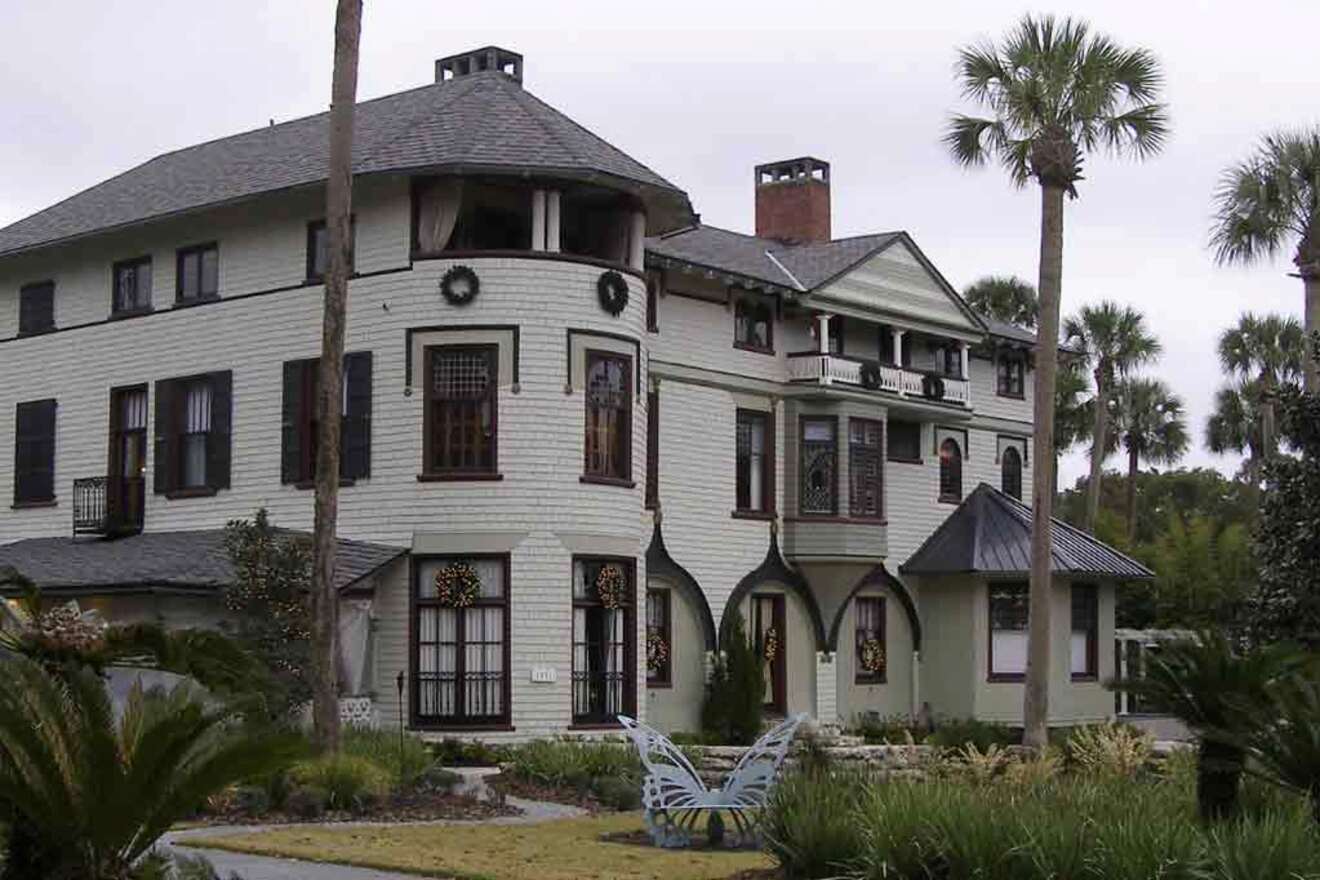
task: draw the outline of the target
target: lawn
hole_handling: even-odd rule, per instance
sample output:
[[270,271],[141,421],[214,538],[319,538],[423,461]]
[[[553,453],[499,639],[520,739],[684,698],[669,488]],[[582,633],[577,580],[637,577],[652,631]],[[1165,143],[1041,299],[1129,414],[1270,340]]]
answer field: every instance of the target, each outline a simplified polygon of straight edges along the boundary
[[451,825],[321,828],[287,828],[267,832],[185,840],[182,844],[254,854],[322,861],[419,874],[497,880],[581,880],[586,877],[614,880],[723,880],[744,870],[770,867],[769,858],[757,852],[700,852],[658,849],[603,841],[601,835],[641,829],[641,814],[628,813],[524,825]]

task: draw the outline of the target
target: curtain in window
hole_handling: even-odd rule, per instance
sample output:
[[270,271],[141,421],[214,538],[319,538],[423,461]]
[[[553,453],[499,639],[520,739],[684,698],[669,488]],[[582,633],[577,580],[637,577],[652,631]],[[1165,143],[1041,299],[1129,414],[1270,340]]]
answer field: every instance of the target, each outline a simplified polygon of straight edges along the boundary
[[1025,675],[1027,661],[1028,623],[1028,592],[1026,587],[992,588],[990,599],[991,675]]
[[737,505],[740,510],[762,511],[767,510],[765,478],[767,418],[761,414],[739,413],[736,429]]
[[419,194],[418,213],[418,248],[425,253],[441,252],[448,247],[458,218],[462,202],[463,182],[461,178],[447,178],[428,183]]
[[[574,721],[612,723],[617,714],[632,712],[630,678],[629,647],[636,639],[629,632],[633,596],[628,567],[616,562],[578,561],[574,562],[574,613],[572,691]],[[600,571],[606,567],[615,569],[625,580],[625,606],[617,609],[607,609],[601,602],[595,584]]]
[[461,723],[504,718],[507,712],[507,679],[504,658],[506,599],[505,571],[503,559],[463,559],[473,569],[482,583],[476,604],[461,609],[428,604],[436,600],[435,575],[455,559],[429,560],[418,567],[417,651],[417,713],[419,717]]
[[207,485],[207,437],[211,429],[212,391],[209,382],[196,382],[188,385],[185,397],[182,467],[182,485],[186,487],[200,487]]

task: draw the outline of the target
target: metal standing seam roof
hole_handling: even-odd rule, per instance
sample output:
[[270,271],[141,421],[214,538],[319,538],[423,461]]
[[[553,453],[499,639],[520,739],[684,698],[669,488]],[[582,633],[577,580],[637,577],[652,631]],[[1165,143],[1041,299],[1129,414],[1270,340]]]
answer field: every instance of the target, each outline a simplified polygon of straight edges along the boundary
[[[0,568],[11,566],[44,590],[61,591],[147,587],[185,589],[214,589],[233,582],[234,573],[223,544],[224,530],[207,530],[146,533],[112,540],[76,539],[69,537],[32,538],[0,546]],[[336,589],[347,590],[388,564],[409,552],[405,548],[339,538],[337,546]],[[308,536],[304,532],[284,532]]]
[[[665,221],[656,228],[672,228],[692,222],[692,209],[685,192],[523,89],[519,83],[500,71],[485,71],[358,103],[355,116],[354,174],[413,171],[531,171],[590,180],[607,178],[637,192]],[[322,113],[165,153],[0,230],[0,256],[98,232],[272,192],[322,182],[328,174],[328,113]]]
[[[1028,576],[1031,565],[1031,535],[1033,512],[1030,507],[982,482],[899,569],[905,575],[928,575],[976,573],[997,576],[1013,575]],[[1124,579],[1151,579],[1155,574],[1137,561],[1078,529],[1052,517],[1051,540],[1052,571],[1057,574]]]

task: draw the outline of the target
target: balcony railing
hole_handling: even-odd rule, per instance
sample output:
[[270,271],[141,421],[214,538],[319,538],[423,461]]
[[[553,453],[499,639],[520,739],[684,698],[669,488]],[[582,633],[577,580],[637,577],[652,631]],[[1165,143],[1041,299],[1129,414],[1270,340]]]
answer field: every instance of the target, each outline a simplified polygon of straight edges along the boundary
[[142,530],[144,503],[144,480],[140,477],[99,476],[76,479],[73,484],[73,535],[95,535],[111,537],[135,534]]
[[812,383],[823,385],[842,384],[895,393],[901,396],[948,402],[966,406],[969,402],[969,384],[967,380],[888,365],[875,360],[865,360],[836,355],[809,352],[790,354],[788,358],[789,381]]

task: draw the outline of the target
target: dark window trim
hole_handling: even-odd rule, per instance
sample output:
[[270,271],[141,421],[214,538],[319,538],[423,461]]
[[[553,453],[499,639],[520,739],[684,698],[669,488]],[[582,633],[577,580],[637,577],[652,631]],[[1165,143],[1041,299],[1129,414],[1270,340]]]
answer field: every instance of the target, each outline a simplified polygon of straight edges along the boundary
[[[422,554],[409,556],[408,679],[408,727],[417,730],[437,730],[486,731],[513,730],[511,719],[513,692],[511,670],[511,624],[513,604],[512,598],[511,553],[441,554]],[[442,721],[443,716],[421,716],[418,711],[419,701],[419,608],[439,605],[434,600],[420,600],[417,596],[418,563],[424,561],[470,559],[499,559],[504,565],[504,595],[502,603],[484,602],[488,605],[501,605],[504,609],[503,662],[504,712],[499,716],[483,717],[469,722]],[[459,658],[464,652],[456,650],[456,654]]]
[[[52,278],[23,284],[19,290],[19,312],[18,337],[28,337],[53,332],[57,329],[55,318],[55,305],[54,301],[56,284]],[[49,313],[43,315],[45,320],[36,327],[24,324],[24,318],[29,317],[32,309],[26,302],[33,296],[42,296],[46,298],[42,311]]]
[[[315,489],[315,457],[313,453],[318,429],[316,417],[319,404],[318,395],[314,393],[319,386],[319,357],[286,360],[281,366],[286,370],[291,366],[297,370],[297,396],[298,410],[293,413],[293,430],[296,435],[298,458],[296,466],[291,472],[287,467],[286,456],[289,437],[283,435],[285,426],[283,416],[289,401],[282,399],[281,483],[299,490]],[[343,387],[341,407],[340,462],[341,471],[339,483],[340,487],[353,487],[359,479],[369,479],[369,464],[364,472],[351,473],[347,450],[350,440],[351,420],[361,415],[352,410],[352,397],[349,381],[353,373],[353,364],[365,358],[366,372],[371,373],[372,352],[368,349],[344,352]],[[287,386],[282,389],[282,398],[290,391]]]
[[[860,595],[855,598],[854,612],[854,684],[865,685],[886,684],[888,667],[887,640],[887,606],[885,597],[880,595]],[[883,670],[878,673],[867,672],[861,668],[861,636],[864,632],[875,632],[886,655]],[[860,629],[861,615],[861,606],[864,602],[878,605],[877,617],[879,628],[873,631]]]
[[650,390],[647,395],[647,433],[645,494],[644,505],[647,510],[655,510],[659,505],[659,422],[660,410],[658,390]]
[[146,265],[152,268],[152,278],[151,287],[155,288],[154,268],[152,264],[152,257],[150,254],[116,261],[112,264],[111,291],[111,318],[125,318],[148,314],[154,311],[154,296],[151,288],[146,293],[146,303],[141,303],[142,296],[135,283],[135,304],[127,308],[119,308],[118,295],[118,278],[121,270]]
[[[418,475],[418,481],[429,482],[473,480],[498,480],[503,478],[499,468],[499,372],[500,348],[498,343],[442,343],[426,346],[423,351],[424,367],[426,374],[423,389],[423,450],[422,473]],[[434,427],[433,405],[434,401],[434,384],[432,358],[438,353],[445,350],[454,351],[484,352],[491,360],[493,374],[490,383],[489,393],[491,409],[491,467],[487,469],[460,467],[435,468],[432,456],[433,446],[432,439]]]
[[[799,416],[798,435],[798,460],[799,466],[797,508],[797,518],[804,520],[825,517],[837,517],[839,513],[839,466],[838,417],[833,415],[803,414]],[[831,488],[831,509],[827,511],[803,511],[803,501],[806,473],[802,466],[805,443],[806,425],[811,422],[828,423],[831,428],[834,460],[833,486]]]
[[[421,334],[451,332],[458,333],[474,331],[498,331],[511,333],[512,342],[511,381],[514,386],[519,385],[520,331],[518,324],[456,324],[409,327],[406,331],[404,359],[405,367],[405,387],[413,387],[414,364],[412,356],[414,335]],[[435,345],[459,344],[439,342]],[[426,368],[424,362],[420,368]]]
[[[774,411],[740,408],[735,409],[735,498],[734,515],[738,517],[773,519],[777,512],[777,488],[775,479],[776,467],[776,440]],[[761,422],[764,427],[764,438],[765,450],[761,467],[762,493],[762,505],[758,507],[744,507],[739,502],[738,475],[740,471],[737,461],[737,432],[744,421]]]
[[636,559],[624,556],[589,554],[574,554],[570,561],[571,630],[569,695],[570,729],[612,729],[620,726],[614,720],[574,715],[573,677],[576,673],[577,634],[575,610],[579,607],[603,607],[598,603],[577,596],[574,581],[578,564],[604,563],[623,565],[630,588],[629,593],[630,601],[624,606],[624,669],[622,703],[622,714],[635,716],[637,704],[637,645],[636,628],[638,608],[637,596]]
[[[849,512],[850,518],[859,519],[883,520],[887,518],[884,471],[886,443],[885,423],[879,419],[850,416],[848,420],[849,428]],[[858,511],[855,490],[857,484],[854,458],[855,450],[868,450],[867,445],[853,443],[851,430],[853,423],[860,423],[863,427],[874,426],[879,432],[879,444],[874,453],[877,460],[878,472],[875,478],[878,509],[877,513],[873,515]]]
[[[583,470],[580,481],[584,483],[599,483],[631,487],[635,486],[632,476],[632,448],[635,401],[633,389],[633,373],[638,367],[631,355],[609,350],[586,348],[584,352],[583,390]],[[622,387],[627,398],[622,409],[624,414],[619,429],[624,435],[622,443],[622,460],[619,464],[619,473],[598,473],[590,470],[590,456],[587,441],[588,437],[590,406],[588,383],[593,362],[599,360],[614,360],[624,362],[626,370]]]
[[646,608],[647,614],[646,624],[647,638],[649,640],[652,628],[649,614],[651,597],[655,594],[663,603],[663,626],[659,627],[661,636],[668,647],[669,653],[663,668],[659,674],[653,676],[648,663],[647,670],[647,689],[669,689],[673,687],[674,679],[673,675],[674,663],[673,621],[672,617],[673,605],[673,596],[671,588],[646,588],[647,604]]
[[[219,255],[218,241],[210,241],[176,249],[175,304],[184,306],[219,299]],[[183,294],[184,284],[183,265],[185,258],[193,255],[199,255],[197,285],[198,295],[190,298],[185,298]],[[202,291],[201,255],[208,251],[214,251],[216,255],[217,266],[216,273],[216,290],[208,293]]]
[[[1019,400],[1025,399],[1026,356],[1022,355],[998,352],[995,359],[995,374],[996,396]],[[1012,391],[1012,366],[1017,366],[1017,391]],[[1006,364],[1009,368],[1001,375],[1000,364]]]
[[[1023,491],[1022,480],[1022,472],[1023,468],[1022,457],[1015,445],[1009,445],[1002,451],[1000,464],[1001,474],[1001,492],[1021,501]],[[1014,487],[1009,486],[1010,471],[1009,466],[1011,460],[1016,462],[1016,470],[1013,476],[1016,486],[1016,492],[1009,490]]]
[[[1015,590],[1025,592],[1029,603],[1029,587],[1025,583],[1013,581],[1013,582],[987,583],[987,681],[991,683],[1022,683],[1025,679],[1025,673],[996,673],[994,665],[993,636],[995,630],[993,608],[996,591]],[[1029,633],[1029,616],[1025,631]]]
[[[1070,623],[1069,662],[1070,680],[1074,682],[1093,682],[1099,680],[1099,608],[1100,604],[1099,589],[1096,585],[1088,583],[1073,583],[1070,587]],[[1085,630],[1087,639],[1086,652],[1086,670],[1080,673],[1072,672],[1071,667],[1071,636],[1080,630],[1076,629],[1076,596],[1079,589],[1088,592],[1091,614],[1090,626]]]
[[[775,354],[774,337],[775,309],[769,304],[747,295],[740,295],[734,301],[733,315],[734,319],[734,329],[733,348],[754,353],[771,355]],[[761,346],[740,340],[738,334],[739,312],[749,307],[765,310],[766,335],[766,346]]]
[[787,656],[789,645],[787,621],[787,594],[780,592],[753,592],[750,597],[749,617],[751,621],[753,645],[758,655],[764,658],[764,648],[762,643],[761,610],[763,604],[769,604],[771,611],[770,625],[779,637],[779,649],[771,666],[772,672],[771,701],[763,704],[765,710],[778,714],[787,714],[787,677],[788,667]]

